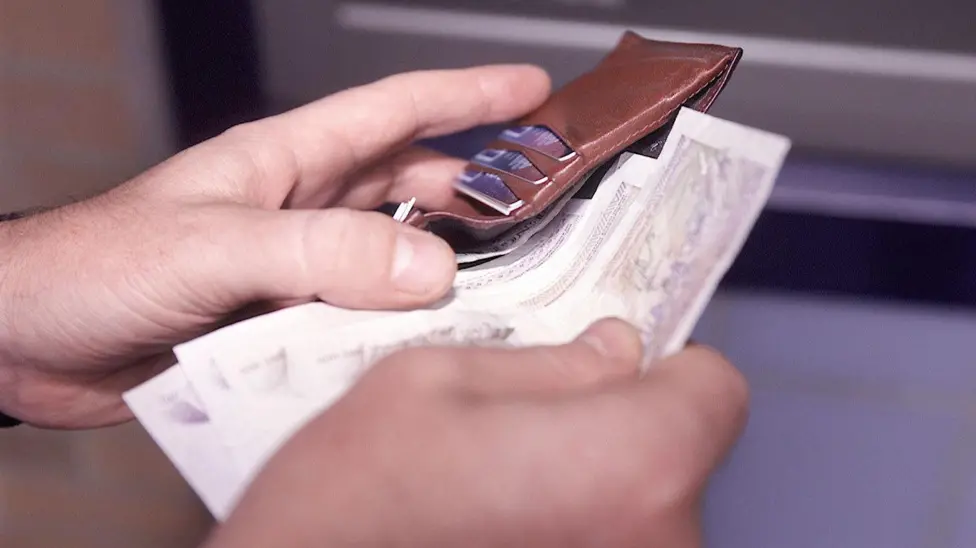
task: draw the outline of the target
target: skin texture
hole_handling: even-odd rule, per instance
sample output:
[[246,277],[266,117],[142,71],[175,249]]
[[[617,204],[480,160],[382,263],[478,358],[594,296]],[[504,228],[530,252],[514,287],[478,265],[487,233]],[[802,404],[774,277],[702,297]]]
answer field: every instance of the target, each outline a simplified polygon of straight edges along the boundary
[[[411,308],[436,301],[450,289],[456,268],[452,250],[438,238],[367,211],[383,202],[417,198],[421,207],[438,207],[451,196],[451,182],[465,162],[413,147],[414,140],[513,119],[537,107],[549,93],[549,77],[533,66],[494,66],[463,70],[403,74],[339,93],[282,115],[243,125],[181,153],[110,192],[78,203],[0,225],[0,411],[40,427],[68,429],[104,426],[132,419],[120,394],[174,363],[170,347],[244,315],[316,298],[350,308]],[[647,375],[638,375],[641,347],[634,328],[613,319],[596,323],[575,342],[562,346],[514,349],[422,348],[398,352],[384,359],[331,408],[305,426],[268,462],[227,522],[208,541],[210,548],[517,546],[550,547],[699,547],[700,498],[709,477],[736,439],[746,419],[748,394],[743,378],[716,352],[696,346],[654,365]]]
[[408,308],[433,302],[449,291],[456,269],[451,249],[441,240],[366,209],[416,196],[421,207],[442,206],[451,195],[451,182],[464,163],[411,145],[413,141],[519,117],[538,106],[550,92],[549,76],[533,66],[491,66],[463,70],[405,73],[333,95],[280,115],[243,125],[181,153],[115,189],[89,200],[0,225],[0,395],[0,411],[43,428],[84,428],[115,424],[132,418],[119,395],[174,363],[170,347],[215,328],[233,315],[317,298],[349,308]]
[[747,389],[740,375],[714,351],[695,346],[655,365],[647,375],[638,377],[640,341],[634,329],[614,319],[596,323],[581,339],[564,346],[521,349],[424,348],[402,352],[378,364],[341,401],[298,433],[269,463],[223,527],[212,537],[208,548],[307,547],[469,547],[530,546],[535,548],[612,547],[691,548],[701,546],[700,499],[708,477],[730,448],[746,419]]

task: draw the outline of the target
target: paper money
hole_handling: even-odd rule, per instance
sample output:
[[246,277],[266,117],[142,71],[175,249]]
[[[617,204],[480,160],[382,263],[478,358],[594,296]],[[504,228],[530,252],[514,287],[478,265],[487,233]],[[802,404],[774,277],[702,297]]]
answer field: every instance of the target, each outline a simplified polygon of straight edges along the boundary
[[[624,153],[603,177],[591,200],[566,198],[562,206],[537,218],[535,223],[484,250],[492,260],[459,272],[450,296],[428,308],[410,311],[350,311],[319,302],[286,309],[229,326],[174,348],[179,365],[125,396],[137,416],[220,520],[261,467],[295,432],[342,397],[369,367],[398,349],[421,345],[479,344],[506,345],[555,344],[570,341],[595,320],[610,316],[624,318],[640,329],[645,347],[645,368],[682,347],[719,282],[735,258],[770,193],[790,145],[787,139],[683,108],[658,159]],[[202,477],[199,468],[213,466],[216,459],[223,462],[223,476]],[[171,419],[174,412],[187,417],[206,416],[189,426]],[[207,457],[189,457],[187,444],[199,444],[194,451],[207,453]]]
[[[205,401],[220,432],[219,437],[245,478],[250,478],[291,434],[341,396],[371,364],[397,350],[412,346],[452,344],[458,342],[489,344],[506,341],[512,331],[504,317],[484,313],[453,314],[437,311],[420,311],[406,314],[392,314],[369,323],[369,329],[353,324],[321,332],[322,336],[310,336],[308,331],[296,332],[274,339],[266,339],[257,344],[213,351],[206,362],[181,362],[193,384]],[[181,360],[194,351],[191,343],[176,351]],[[382,340],[375,334],[395,331],[397,335]]]
[[216,519],[223,520],[229,513],[247,484],[243,475],[236,468],[226,466],[232,458],[231,452],[218,441],[218,433],[200,399],[178,364],[124,395],[124,399],[137,419],[149,433]]
[[[681,349],[722,276],[726,272],[742,246],[771,191],[790,145],[787,139],[683,109],[659,158],[665,170],[642,187],[623,219],[607,237],[600,240],[600,251],[589,261],[579,262],[562,274],[562,280],[534,298],[531,306],[546,306],[518,331],[532,333],[547,325],[556,334],[577,333],[596,317],[613,316],[625,318],[641,329],[645,344],[645,357],[652,361]],[[557,335],[549,333],[523,342],[546,342]]]

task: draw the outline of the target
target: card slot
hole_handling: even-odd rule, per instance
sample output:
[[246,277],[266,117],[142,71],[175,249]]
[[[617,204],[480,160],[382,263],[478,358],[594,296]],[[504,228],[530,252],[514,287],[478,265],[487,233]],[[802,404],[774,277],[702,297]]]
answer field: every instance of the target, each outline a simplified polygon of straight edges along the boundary
[[556,161],[565,162],[570,160],[577,155],[578,151],[568,145],[566,139],[561,136],[552,128],[546,125],[534,124],[532,125],[514,125],[502,130],[496,138],[501,141],[520,145],[540,153]]
[[465,169],[455,182],[455,190],[461,194],[504,215],[509,215],[524,205],[526,199],[519,195],[501,175],[480,169],[476,165],[474,169]]
[[528,182],[504,172],[495,172],[517,196],[526,203],[532,202],[543,188],[552,183],[550,182],[543,183],[538,185]]
[[472,162],[468,166],[496,176],[525,203],[504,215],[495,210],[488,211],[459,195],[443,210],[426,212],[425,218],[431,225],[444,226],[454,224],[460,229],[482,238],[488,238],[543,211],[573,189],[589,173],[625,150],[656,156],[669,131],[670,124],[683,105],[705,113],[727,84],[742,54],[742,49],[717,45],[674,43],[646,40],[628,30],[613,50],[592,70],[557,90],[534,112],[513,123],[510,127],[543,126],[576,154],[571,158],[561,161],[533,148],[543,148],[551,154],[558,149],[545,134],[528,134],[507,139],[495,138],[485,148],[519,152],[549,180],[537,186],[508,172]]
[[523,154],[539,171],[551,181],[554,175],[562,171],[567,166],[580,159],[579,154],[566,161],[560,161],[522,145],[497,139],[494,139],[487,144],[485,148],[505,149]]
[[470,164],[479,168],[487,168],[495,172],[508,174],[534,185],[544,184],[550,179],[524,154],[520,151],[507,149],[487,147],[471,158]]
[[549,182],[538,184],[534,184],[519,178],[500,170],[474,163],[469,163],[464,170],[469,171],[475,171],[495,176],[499,178],[505,185],[521,202],[526,203],[531,202],[536,196]]

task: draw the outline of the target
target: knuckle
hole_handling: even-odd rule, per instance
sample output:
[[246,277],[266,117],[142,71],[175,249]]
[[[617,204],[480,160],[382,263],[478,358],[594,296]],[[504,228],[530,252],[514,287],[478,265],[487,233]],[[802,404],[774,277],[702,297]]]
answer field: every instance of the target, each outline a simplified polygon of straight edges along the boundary
[[260,130],[260,127],[257,123],[252,121],[253,122],[244,122],[235,124],[226,129],[220,134],[220,138],[229,141],[236,141],[238,140],[247,141],[255,138],[255,133]]
[[273,181],[294,181],[298,179],[301,171],[299,162],[292,149],[284,144],[281,138],[276,137],[269,119],[238,124],[224,131],[215,141],[224,160],[222,178],[241,187],[237,190],[251,203],[277,207],[286,200],[288,189],[283,185],[267,184]]
[[256,142],[273,145],[275,140],[271,138],[271,131],[269,127],[271,120],[266,119],[235,124],[222,132],[219,136],[212,140],[213,143],[234,148],[238,148],[248,150],[261,148],[251,146]]
[[486,75],[479,71],[474,74],[475,82],[474,89],[477,90],[478,100],[475,104],[475,116],[478,121],[487,121],[493,117],[494,105],[492,94],[489,90],[492,85],[488,80]]
[[306,246],[315,249],[309,249],[310,256],[322,261],[322,272],[328,277],[343,277],[349,286],[358,288],[375,287],[378,281],[388,278],[392,264],[395,228],[385,223],[382,215],[369,212],[360,212],[342,208],[335,208],[323,212],[321,224],[315,223],[306,228]]
[[656,470],[647,481],[645,490],[646,496],[645,500],[648,505],[647,511],[654,513],[667,509],[671,509],[683,507],[696,498],[704,482],[704,478],[699,477],[699,474],[683,463],[661,459],[663,461],[655,462]]
[[658,516],[685,505],[695,498],[701,487],[702,480],[694,466],[695,456],[687,454],[683,450],[661,445],[644,435],[634,436],[629,429],[608,427],[607,423],[598,423],[586,429],[588,435],[579,441],[580,447],[574,447],[576,454],[588,454],[588,462],[598,462],[604,472],[581,480],[580,490],[584,498],[590,500],[617,500],[629,507],[639,516]]
[[728,402],[738,410],[744,410],[748,405],[750,397],[750,392],[747,380],[740,370],[733,365],[722,353],[711,347],[699,345],[686,350],[695,357],[690,361],[700,367],[708,369],[708,377],[712,379],[716,388],[723,396],[724,401]]
[[301,280],[302,292],[307,293],[307,288],[316,286],[315,279],[315,266],[312,262],[312,258],[317,256],[314,242],[317,234],[313,215],[305,218],[298,229],[293,231],[295,235],[295,252],[290,254],[295,258],[291,266],[298,274],[297,278]]
[[417,99],[417,91],[418,81],[423,81],[425,71],[415,71],[390,75],[378,81],[373,85],[364,86],[361,90],[364,104],[370,105],[371,110],[383,112],[387,120],[387,125],[401,131],[393,131],[393,133],[415,128],[419,121],[419,105]]
[[415,69],[389,75],[379,80],[380,88],[384,88],[393,91],[403,91],[407,88],[417,85],[417,82],[424,82],[438,80],[447,72],[442,70],[432,69]]
[[684,432],[672,434],[671,439],[678,443],[663,445],[653,437],[638,437],[631,444],[631,458],[623,469],[638,480],[647,509],[655,511],[682,506],[698,495],[707,480],[710,471],[703,467],[701,454],[702,446],[698,440],[701,432],[695,429],[696,424],[690,423],[682,425],[688,428]]
[[[316,226],[317,222],[305,226],[304,242],[308,255],[322,261],[323,273],[327,278],[331,278],[349,270],[354,266],[354,257],[358,239],[357,220],[352,211],[345,209],[332,209],[326,211],[322,218],[324,226]],[[321,242],[320,246],[312,242]]]

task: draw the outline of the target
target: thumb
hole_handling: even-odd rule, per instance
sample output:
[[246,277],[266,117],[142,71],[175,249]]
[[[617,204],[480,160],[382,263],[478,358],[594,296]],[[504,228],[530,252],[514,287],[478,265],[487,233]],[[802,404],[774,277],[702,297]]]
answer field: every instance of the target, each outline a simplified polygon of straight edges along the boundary
[[[219,224],[222,262],[209,278],[221,281],[219,287],[230,288],[233,306],[257,300],[283,300],[316,297],[336,306],[364,309],[402,308],[426,305],[444,296],[452,285],[456,271],[456,260],[452,250],[441,238],[398,222],[380,213],[334,208],[322,210],[236,210],[226,222]],[[234,280],[227,280],[232,271]]]

